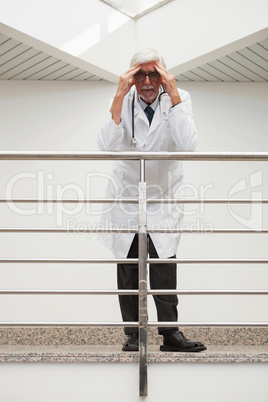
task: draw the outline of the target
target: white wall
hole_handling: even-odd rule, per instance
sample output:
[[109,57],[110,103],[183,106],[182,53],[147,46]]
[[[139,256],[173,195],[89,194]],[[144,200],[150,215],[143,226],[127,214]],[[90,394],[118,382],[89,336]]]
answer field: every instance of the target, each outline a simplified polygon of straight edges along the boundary
[[[106,82],[12,82],[1,81],[0,86],[0,150],[96,150],[97,132],[107,109],[109,98],[116,87]],[[251,83],[230,84],[226,83],[183,83],[183,87],[191,92],[196,124],[199,131],[199,141],[198,150],[225,151],[266,151],[268,147],[267,126],[267,85]],[[1,161],[0,197],[5,197],[5,187],[14,180],[13,197],[35,197],[37,193],[37,176],[39,180],[39,190],[49,197],[63,192],[66,197],[74,197],[79,193],[96,197],[104,196],[107,179],[98,177],[100,172],[109,172],[112,163],[101,162]],[[121,319],[116,296],[102,297],[42,297],[1,297],[0,321],[34,321],[117,321]],[[184,163],[188,195],[192,197],[202,196],[202,190],[207,198],[244,197],[267,197],[267,164],[258,162],[208,162],[192,163]],[[116,288],[116,267],[109,265],[30,265],[0,264],[1,289],[107,289]],[[84,234],[51,235],[39,234],[0,234],[1,248],[1,257],[30,257],[85,258],[112,257],[111,253],[100,244],[95,237]],[[181,265],[178,271],[178,284],[181,289],[261,289],[267,287],[267,265],[206,265]],[[231,297],[212,297],[192,297],[180,297],[180,321],[249,321],[268,320],[264,297],[251,296]],[[263,234],[241,235],[199,235],[183,235],[178,251],[179,258],[267,258],[267,236]],[[207,205],[203,207],[186,206],[185,224],[192,228],[200,225],[206,228],[255,227],[262,224],[267,227],[267,208],[251,207],[224,206]],[[99,205],[89,212],[84,209],[69,216],[66,205],[63,209],[39,205],[38,215],[25,216],[11,211],[9,207],[0,204],[1,227],[51,227],[70,224],[95,225],[99,219]],[[154,307],[150,300],[150,319],[155,319]],[[28,210],[37,207],[31,204],[22,207]],[[25,172],[25,177],[15,176]],[[88,176],[88,172],[94,172],[94,176]],[[97,300],[100,306],[96,310]]]
[[149,402],[158,402],[169,399],[178,400],[208,402],[235,402],[239,401],[248,402],[256,401],[261,402],[267,402],[267,364],[170,364],[150,364],[148,371],[148,384],[149,394],[147,398],[139,398],[138,393],[138,364],[100,364],[65,364],[61,363],[19,364],[0,364],[1,387],[0,396],[2,402],[15,402],[19,401],[36,402],[56,402],[64,400],[66,402],[84,402],[88,401],[97,402],[139,402],[145,400]]

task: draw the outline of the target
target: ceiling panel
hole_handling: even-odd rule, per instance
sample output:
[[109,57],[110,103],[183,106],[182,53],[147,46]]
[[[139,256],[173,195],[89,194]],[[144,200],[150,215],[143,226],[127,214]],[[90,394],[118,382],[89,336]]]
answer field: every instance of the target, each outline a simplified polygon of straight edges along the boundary
[[27,67],[32,65],[32,60],[40,53],[35,49],[28,49],[21,53],[19,54],[8,61],[4,63],[0,66],[0,75],[1,73],[3,79],[7,79],[12,78],[24,70],[28,68]]
[[257,77],[261,78],[261,80],[265,80],[265,75],[267,79],[268,65],[268,63],[263,60],[264,63],[266,64],[267,70],[266,70],[258,64],[257,64],[252,60],[248,59],[248,58],[243,56],[240,52],[236,52],[228,56],[231,60],[235,60],[234,61],[245,69],[245,74],[247,74],[247,70],[251,73],[251,77],[255,78],[254,79],[254,80],[258,79]]
[[11,61],[15,58],[22,54],[30,49],[30,47],[26,45],[21,43],[12,48],[8,50],[4,51],[3,46],[4,48],[4,44],[1,46],[0,44],[0,51],[3,51],[2,55],[0,55],[0,66],[5,65]]
[[260,46],[261,46],[267,50],[268,50],[268,38],[266,38],[266,39],[261,42],[260,41]]
[[264,79],[254,72],[254,68],[249,68],[244,65],[243,64],[243,60],[241,60],[241,58],[238,53],[233,53],[233,54],[223,57],[220,61],[225,65],[237,72],[238,72],[246,78],[253,82],[256,81],[261,81]]
[[263,57],[258,54],[251,49],[250,48],[247,48],[240,50],[238,53],[245,58],[249,60],[257,66],[258,66],[264,70],[266,70],[267,66],[267,62],[268,60],[264,58],[266,56],[264,53]]
[[222,78],[222,81],[227,81],[227,82],[231,81],[242,82],[250,82],[250,79],[249,79],[238,71],[230,67],[225,63],[224,62],[223,58],[219,59],[207,64],[215,68],[220,73],[221,73],[226,76],[226,78]]
[[[28,78],[36,72],[38,72],[44,63],[48,63],[48,62],[52,57],[45,54],[41,52],[39,52],[34,56],[20,65],[6,73],[10,75],[10,79],[23,80]],[[2,75],[3,79],[4,79],[5,75]]]
[[256,43],[248,47],[243,48],[238,51],[225,55],[225,56],[202,65],[197,68],[181,73],[175,77],[177,81],[211,81],[234,82],[268,82],[268,39],[265,40]]
[[267,50],[264,45],[264,42],[260,42],[262,43],[257,43],[248,47],[249,51],[250,50],[261,57],[263,59],[267,61],[268,59],[268,55]]
[[79,80],[77,81],[88,80],[101,80],[102,78],[88,71],[82,69],[58,58],[52,56],[45,52],[41,51],[0,33],[0,80]]
[[11,38],[6,38],[5,36],[5,41],[4,39],[1,43],[0,54],[0,56],[4,55],[4,54],[14,48],[15,48],[20,45],[20,42],[17,41]]
[[[83,70],[79,68],[74,68],[68,72],[66,72],[61,75],[56,79],[59,80],[75,80],[73,79],[79,80],[83,80],[85,74],[89,74]],[[94,78],[94,75],[90,73],[92,77],[93,76]]]
[[199,68],[193,69],[190,71],[192,72],[201,78],[206,81],[220,81],[220,79],[214,74],[210,71],[208,71],[203,68],[197,67]]
[[[208,73],[218,81],[237,81],[230,75],[229,75],[227,71],[223,71],[223,69],[221,65],[219,69],[219,67],[217,62],[212,62],[214,63],[209,63],[200,67],[200,69],[207,72]],[[214,79],[210,80],[213,81],[213,80]]]
[[5,42],[10,38],[2,34],[0,36],[0,44],[4,43]]

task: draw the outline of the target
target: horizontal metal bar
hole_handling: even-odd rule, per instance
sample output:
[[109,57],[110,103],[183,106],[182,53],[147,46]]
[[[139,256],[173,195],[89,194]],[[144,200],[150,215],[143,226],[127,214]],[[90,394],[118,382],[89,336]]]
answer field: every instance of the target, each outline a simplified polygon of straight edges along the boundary
[[180,228],[172,229],[150,229],[148,228],[147,232],[150,233],[194,233],[199,234],[197,233],[214,234],[238,234],[257,233],[263,233],[267,234],[268,233],[268,229],[178,229]]
[[152,322],[148,321],[148,326],[154,327],[158,326],[165,327],[175,326],[186,327],[268,327],[268,322],[172,322],[168,321],[158,322]]
[[[0,322],[0,327],[64,327],[76,327],[80,326],[85,327],[137,327],[139,323],[137,322],[28,322],[14,321],[12,322],[6,321],[4,322]],[[162,322],[148,322],[148,326],[153,327],[160,326],[171,327],[169,326],[192,327],[268,327],[268,322],[176,322],[164,321]]]
[[[85,295],[138,295],[138,290],[129,290],[0,290],[0,295],[80,295],[78,296]],[[175,289],[170,290],[160,289],[147,290],[147,295],[268,295],[268,290],[179,290]]]
[[[0,228],[0,233],[137,233],[137,229],[109,228],[84,228],[80,230],[76,228]],[[176,228],[174,229],[148,229],[147,232],[150,233],[191,233],[196,234],[200,233],[211,234],[240,234],[255,233],[262,234],[260,233],[268,234],[268,229],[204,229],[184,229]]]
[[[138,258],[114,259],[85,259],[65,258],[24,258],[0,258],[0,263],[46,263],[64,264],[67,263],[74,264],[72,263],[83,264],[129,264],[138,263]],[[268,264],[268,259],[185,259],[171,258],[173,259],[148,258],[147,261],[150,264],[174,263],[185,264]]]
[[[170,258],[166,259],[154,258],[149,258],[148,257],[147,262],[151,264],[173,263],[186,264],[266,264],[268,263],[268,259],[186,259]],[[0,261],[1,263],[1,258]]]
[[264,204],[268,203],[268,199],[197,199],[186,199],[188,198],[182,199],[184,198],[166,199],[161,198],[157,199],[147,199],[147,203],[150,204],[167,203],[171,203],[194,204],[246,204],[257,203]]
[[148,295],[202,295],[268,295],[268,290],[164,290],[160,289],[154,290],[156,289],[152,290],[148,290]]
[[61,327],[65,326],[70,327],[84,326],[89,327],[87,326],[94,327],[136,327],[138,326],[138,322],[20,322],[22,321],[16,322],[11,322],[8,321],[4,322],[0,322],[0,327],[55,327]]
[[61,264],[64,263],[91,264],[118,264],[116,263],[123,264],[129,264],[138,263],[138,258],[115,259],[71,259],[65,258],[67,259],[61,258],[57,259],[53,258],[0,258],[0,263],[57,263]]
[[0,198],[0,203],[119,203],[136,204],[138,203],[138,199],[132,198],[108,199],[102,199],[104,198],[98,199],[50,199],[28,198],[16,198],[12,199]]
[[80,230],[76,228],[0,228],[0,233],[137,233],[137,230],[135,229],[109,228],[105,229],[95,228],[84,228]]
[[175,160],[210,161],[268,161],[268,152],[131,152],[93,151],[89,152],[73,151],[48,151],[44,152],[40,151],[27,151],[29,152],[21,151],[0,151],[0,160],[88,160],[142,160],[140,159],[149,160]]
[[134,290],[130,289],[131,290],[0,290],[0,295],[80,295],[78,296],[85,295],[138,295],[138,290]]
[[[137,204],[139,200],[134,198],[106,199],[49,199],[27,198],[16,198],[12,199],[4,198],[0,198],[0,203],[64,203],[116,203]],[[158,204],[162,203],[164,204],[169,203],[173,204],[177,203],[188,204],[255,204],[268,204],[268,199],[189,199],[185,198],[167,199],[163,198],[155,199],[150,199],[150,198],[146,200],[148,204]]]

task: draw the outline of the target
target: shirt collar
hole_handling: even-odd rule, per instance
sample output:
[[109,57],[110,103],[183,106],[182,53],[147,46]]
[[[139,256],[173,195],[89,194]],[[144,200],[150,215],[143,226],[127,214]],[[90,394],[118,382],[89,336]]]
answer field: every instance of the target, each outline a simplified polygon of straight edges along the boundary
[[138,98],[143,109],[144,111],[146,107],[149,106],[155,111],[158,105],[159,101],[159,96],[157,96],[157,97],[153,103],[149,105],[144,102],[140,97],[138,94]]

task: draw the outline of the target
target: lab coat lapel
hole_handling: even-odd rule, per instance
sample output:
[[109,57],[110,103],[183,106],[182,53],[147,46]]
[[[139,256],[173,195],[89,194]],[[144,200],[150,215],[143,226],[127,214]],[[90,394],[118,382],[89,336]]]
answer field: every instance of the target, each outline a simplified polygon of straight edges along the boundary
[[145,114],[143,109],[141,105],[137,99],[137,97],[135,102],[134,109],[134,117],[143,120],[148,126],[149,124],[146,114],[145,116]]
[[138,94],[136,89],[134,89],[135,95],[134,111],[134,115],[135,119],[139,119],[143,120],[146,124],[148,124],[148,120],[140,103],[138,98]]
[[163,119],[161,115],[159,104],[158,104],[153,117],[149,131],[150,133],[156,129],[163,121]]
[[[158,104],[154,114],[152,122],[150,128],[149,133],[150,133],[156,129],[160,124],[162,124],[166,117],[167,119],[168,115],[168,112],[171,105],[170,99],[167,95],[163,95],[165,96],[162,96],[160,101]],[[161,101],[161,106],[160,104]]]

